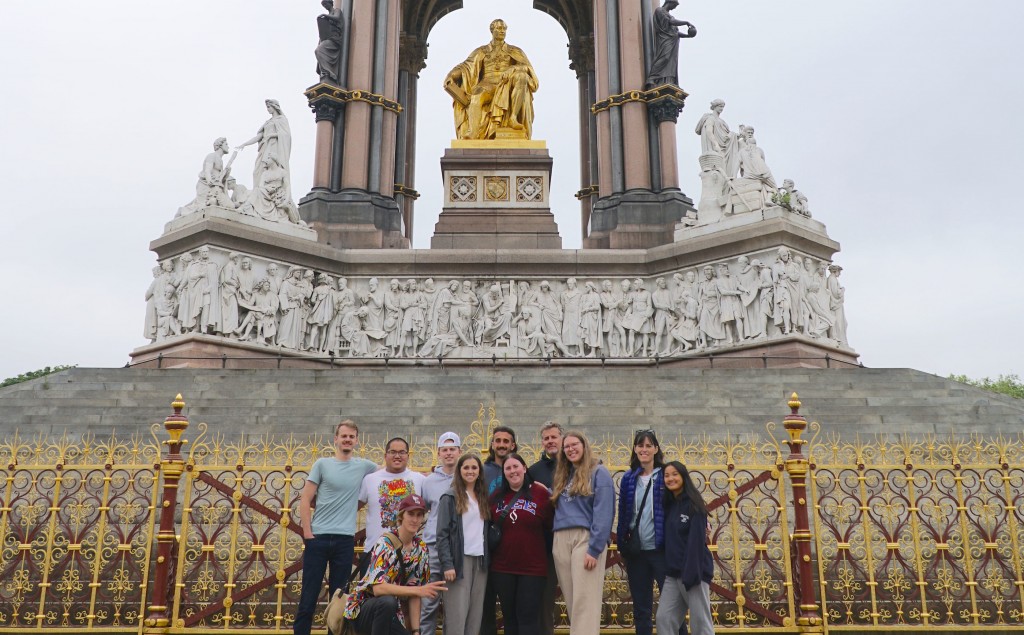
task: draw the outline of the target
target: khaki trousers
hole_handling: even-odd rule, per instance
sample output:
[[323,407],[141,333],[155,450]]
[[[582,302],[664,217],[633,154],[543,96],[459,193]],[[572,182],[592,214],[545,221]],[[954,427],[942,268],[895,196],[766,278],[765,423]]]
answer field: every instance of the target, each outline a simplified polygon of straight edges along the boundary
[[554,532],[553,552],[555,567],[569,617],[571,635],[599,635],[600,629],[607,548],[597,557],[597,566],[589,571],[584,568],[584,558],[587,554],[590,532],[582,528],[571,528]]

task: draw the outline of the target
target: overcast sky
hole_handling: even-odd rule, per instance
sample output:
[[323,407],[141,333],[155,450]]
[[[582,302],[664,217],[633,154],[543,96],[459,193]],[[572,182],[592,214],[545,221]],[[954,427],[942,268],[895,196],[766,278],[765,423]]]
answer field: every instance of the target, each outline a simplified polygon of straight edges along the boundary
[[[699,197],[697,120],[714,97],[727,100],[724,118],[734,130],[752,124],[776,179],[793,178],[842,250],[834,259],[844,267],[850,342],[868,367],[912,367],[937,374],[962,373],[977,377],[1024,371],[1024,289],[1019,257],[1024,228],[1022,197],[1024,90],[1023,2],[1019,0],[951,1],[685,0],[674,14],[697,25],[699,36],[681,43],[680,84],[690,95],[677,129],[682,188],[695,200]],[[293,127],[292,179],[297,196],[310,188],[314,121],[301,92],[314,83],[317,0],[202,0],[45,3],[38,0],[0,0],[0,170],[1,175],[0,265],[7,281],[0,321],[0,379],[48,365],[121,366],[142,339],[144,296],[156,258],[147,246],[194,193],[196,176],[213,139],[224,134],[234,146],[251,137],[266,118],[263,98],[279,99]],[[453,136],[450,101],[440,88],[443,74],[489,37],[486,24],[497,16],[509,22],[508,40],[524,49],[539,71],[534,138],[545,139],[554,159],[553,206],[566,248],[579,247],[577,87],[568,65],[565,32],[526,0],[464,0],[465,9],[445,16],[430,33],[428,65],[421,75],[415,248],[427,248],[442,198],[438,159]],[[245,182],[256,151],[250,147],[238,157],[235,173]]]

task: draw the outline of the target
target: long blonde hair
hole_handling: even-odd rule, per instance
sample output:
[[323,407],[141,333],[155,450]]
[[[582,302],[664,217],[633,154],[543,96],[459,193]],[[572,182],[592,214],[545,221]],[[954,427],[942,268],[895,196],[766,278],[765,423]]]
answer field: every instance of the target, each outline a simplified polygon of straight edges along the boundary
[[[558,454],[554,477],[553,486],[552,504],[557,506],[559,499],[568,487],[568,495],[585,497],[593,495],[593,474],[599,463],[592,451],[588,440],[582,432],[570,429],[563,437],[563,447]],[[565,441],[571,437],[578,439],[582,445],[581,457],[578,465],[574,467],[565,455],[564,448]]]
[[456,510],[460,515],[466,513],[470,507],[467,492],[467,486],[461,474],[461,467],[470,460],[476,461],[479,469],[479,475],[472,487],[472,494],[478,505],[481,519],[486,520],[490,519],[490,508],[487,496],[487,490],[484,480],[483,464],[479,456],[472,454],[461,455],[457,462],[453,482],[453,488],[455,496]]

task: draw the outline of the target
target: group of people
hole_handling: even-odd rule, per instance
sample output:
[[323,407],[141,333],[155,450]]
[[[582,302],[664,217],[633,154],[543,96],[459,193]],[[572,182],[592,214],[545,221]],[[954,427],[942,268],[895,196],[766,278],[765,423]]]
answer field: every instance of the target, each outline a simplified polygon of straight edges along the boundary
[[[595,455],[585,435],[549,421],[540,430],[544,453],[532,466],[519,454],[515,431],[503,425],[493,430],[487,459],[462,451],[460,435],[448,431],[437,439],[437,466],[427,477],[408,469],[409,443],[398,437],[386,443],[384,468],[355,455],[359,432],[356,423],[346,419],[337,425],[334,437],[335,455],[315,461],[301,493],[300,517],[305,539],[301,594],[294,624],[295,635],[309,635],[326,573],[329,593],[351,586],[343,616],[360,635],[435,635],[442,605],[444,635],[494,635],[498,602],[506,635],[553,633],[556,589],[562,592],[572,634],[596,635],[600,631],[605,564],[616,514],[616,494],[611,474]],[[689,631],[701,635],[713,632],[709,591],[714,565],[707,543],[708,509],[686,467],[678,461],[666,462],[653,430],[636,432],[629,471],[622,477],[618,506],[617,542],[626,564],[637,634],[650,635],[655,620],[660,633],[687,633],[685,614],[690,614]],[[365,555],[353,574],[358,508],[366,505]],[[656,618],[652,613],[654,584],[662,591]]]

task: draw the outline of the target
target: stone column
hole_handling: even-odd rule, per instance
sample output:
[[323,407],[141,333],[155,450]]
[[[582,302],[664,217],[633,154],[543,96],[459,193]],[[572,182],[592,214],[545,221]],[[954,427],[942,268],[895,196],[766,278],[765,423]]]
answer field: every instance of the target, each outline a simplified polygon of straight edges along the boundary
[[[408,248],[409,242],[402,233],[401,213],[394,196],[398,118],[401,109],[399,101],[399,40],[401,0],[343,1],[348,6],[345,49],[347,60],[345,85],[337,87],[320,83],[306,92],[311,104],[318,112],[318,145],[315,182],[318,186],[299,202],[300,215],[317,232],[318,240],[337,247],[352,248]],[[337,107],[333,134],[329,132],[319,112],[326,101]],[[328,187],[322,186],[328,136],[333,136],[332,163]]]
[[[625,190],[651,190],[651,167],[647,115],[645,103],[630,99],[621,106]],[[643,52],[643,46],[641,0],[619,0],[619,34],[621,83],[619,93],[639,94],[643,92],[646,69]]]
[[335,121],[338,116],[339,107],[333,104],[324,102],[317,105],[314,109],[316,120],[316,127],[313,184],[313,189],[322,190],[331,190],[331,176]]
[[395,178],[396,188],[395,197],[401,211],[405,238],[411,241],[413,237],[413,221],[414,203],[419,194],[415,190],[415,145],[418,80],[420,71],[424,68],[427,51],[426,43],[417,36],[404,33],[400,37],[399,62],[399,102],[404,110],[398,118],[397,143],[395,161]]
[[597,183],[597,167],[595,159],[595,152],[597,144],[595,119],[590,110],[590,106],[594,103],[594,35],[587,35],[569,44],[570,68],[575,71],[578,82],[579,103],[580,189],[576,195],[581,204],[581,231],[583,240],[588,237],[591,212],[596,193],[594,189]]

